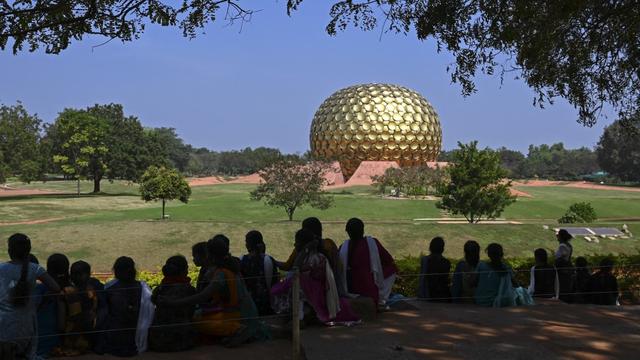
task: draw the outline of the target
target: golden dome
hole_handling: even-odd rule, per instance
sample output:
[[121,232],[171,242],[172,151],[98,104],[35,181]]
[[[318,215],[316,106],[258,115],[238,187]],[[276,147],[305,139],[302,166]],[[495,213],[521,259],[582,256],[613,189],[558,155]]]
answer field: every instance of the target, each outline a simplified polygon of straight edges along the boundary
[[315,114],[312,122],[310,134],[310,145],[313,156],[324,159],[339,160],[345,178],[351,177],[359,165],[361,161],[395,161],[401,166],[417,166],[436,160],[440,152],[442,134],[438,115],[430,104],[419,93],[401,86],[386,84],[364,84],[348,87],[337,91],[324,101]]

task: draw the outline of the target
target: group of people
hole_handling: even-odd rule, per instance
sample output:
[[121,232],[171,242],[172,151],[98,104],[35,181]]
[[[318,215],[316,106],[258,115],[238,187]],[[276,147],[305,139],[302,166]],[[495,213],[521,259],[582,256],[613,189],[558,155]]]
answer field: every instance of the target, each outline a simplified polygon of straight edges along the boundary
[[[340,246],[323,235],[321,220],[313,217],[305,219],[294,237],[294,249],[286,261],[279,261],[267,254],[265,242],[260,231],[251,230],[245,235],[246,255],[237,258],[229,252],[230,239],[221,233],[192,247],[193,263],[200,268],[194,285],[188,274],[188,260],[181,254],[168,258],[162,268],[163,280],[154,290],[138,279],[134,260],[125,256],[117,258],[113,266],[114,279],[104,284],[91,276],[91,265],[84,261],[70,262],[64,254],[52,254],[47,260],[45,270],[31,253],[31,240],[24,234],[14,234],[8,240],[9,261],[0,265],[0,354],[8,358],[38,359],[60,355],[70,356],[91,352],[121,356],[132,356],[147,350],[165,352],[186,350],[198,344],[217,342],[230,347],[271,338],[270,328],[262,319],[283,317],[290,322],[292,309],[299,308],[299,319],[327,324],[350,324],[360,322],[360,317],[352,308],[350,299],[360,298],[378,310],[387,309],[398,270],[392,257],[376,238],[365,235],[364,224],[360,219],[351,218],[344,227],[349,238]],[[498,244],[490,244],[486,250],[489,262],[480,261],[480,244],[469,240],[464,246],[464,259],[458,263],[451,279],[449,261],[443,257],[445,242],[441,237],[433,238],[429,247],[430,255],[421,258],[418,297],[429,301],[474,303],[486,306],[504,306],[532,303],[531,297],[557,298],[569,302],[616,303],[617,283],[611,272],[612,262],[603,262],[600,271],[592,275],[581,257],[573,267],[570,236],[565,230],[557,234],[560,244],[554,264],[549,264],[546,250],[535,250],[536,264],[531,270],[531,282],[528,291],[517,285],[511,269],[504,261],[503,248]],[[299,304],[293,304],[294,279],[299,279]]]
[[480,305],[497,307],[532,304],[535,298],[543,298],[560,300],[567,303],[588,303],[602,305],[618,305],[618,287],[616,278],[612,273],[613,261],[606,258],[601,261],[596,272],[592,273],[586,259],[582,257],[577,258],[574,265],[572,260],[573,248],[571,244],[572,235],[563,229],[556,234],[559,244],[554,261],[550,263],[548,252],[542,248],[534,250],[535,264],[530,270],[529,285],[526,289],[518,283],[511,268],[505,263],[503,249],[500,244],[492,243],[486,249],[489,262],[480,261],[480,245],[471,239],[464,244],[464,259],[457,264],[450,280],[451,263],[443,255],[445,244],[444,239],[440,237],[432,239],[429,248],[430,255],[422,257],[418,293],[419,298],[437,302],[474,303]]

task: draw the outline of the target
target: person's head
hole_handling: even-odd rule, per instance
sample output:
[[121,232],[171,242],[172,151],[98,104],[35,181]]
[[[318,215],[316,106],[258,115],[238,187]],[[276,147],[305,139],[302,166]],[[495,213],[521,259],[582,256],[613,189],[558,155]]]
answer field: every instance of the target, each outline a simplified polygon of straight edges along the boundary
[[207,265],[208,261],[208,257],[207,242],[200,242],[193,245],[192,249],[192,253],[193,261],[196,266],[201,267]]
[[31,249],[31,241],[27,235],[19,233],[17,233],[10,236],[8,240],[8,253],[11,260],[17,262],[21,263],[21,274],[19,279],[12,291],[10,298],[13,305],[17,307],[21,307],[26,306],[30,290],[30,287],[28,283],[29,257]]
[[561,243],[567,243],[574,237],[565,229],[560,229],[557,234],[557,240]]
[[239,270],[237,266],[231,257],[229,253],[229,245],[230,241],[225,235],[219,234],[212,238],[207,242],[207,246],[209,257],[210,262],[215,266],[220,268],[224,268],[233,272],[237,273]]
[[69,269],[70,263],[67,257],[63,254],[58,253],[54,253],[48,257],[47,262],[47,273],[56,280],[60,287],[68,286],[69,282]]
[[429,246],[429,250],[431,254],[442,255],[444,251],[445,243],[443,238],[441,237],[434,237],[431,241]]
[[306,229],[312,232],[317,238],[322,239],[322,224],[318,218],[314,217],[310,217],[305,219],[302,221],[302,228]]
[[80,260],[71,264],[71,272],[70,270],[71,281],[74,285],[80,288],[86,287],[91,277],[91,265],[85,261]]
[[575,262],[576,266],[576,267],[581,268],[586,268],[588,267],[588,263],[585,257],[578,257]]
[[28,258],[29,262],[35,264],[39,264],[39,261],[37,257],[31,253],[28,256]]
[[468,264],[472,266],[476,266],[479,262],[480,256],[480,246],[477,242],[473,240],[469,240],[464,244],[464,248],[465,260]]
[[356,218],[352,218],[348,220],[348,221],[345,229],[348,235],[351,240],[359,240],[363,238],[364,236],[364,224],[361,219]]
[[247,251],[251,254],[260,254],[266,252],[266,246],[265,246],[262,234],[256,230],[252,230],[247,233],[245,237],[245,243]]
[[547,265],[548,263],[548,254],[546,250],[542,248],[539,248],[534,251],[534,256],[536,264],[537,265]]
[[490,264],[496,268],[499,267],[502,267],[502,262],[504,255],[503,249],[501,245],[497,243],[493,243],[489,244],[486,250],[487,254],[490,259]]
[[113,266],[114,275],[117,280],[124,282],[134,282],[137,274],[134,260],[131,258],[126,256],[122,256],[117,258]]
[[162,272],[165,277],[186,277],[188,274],[188,261],[184,256],[180,255],[176,255],[167,259],[165,264],[162,268]]
[[613,260],[609,258],[606,258],[601,260],[600,265],[599,267],[601,272],[610,273],[612,270],[614,265],[614,261]]
[[296,251],[300,252],[311,244],[316,238],[314,234],[310,230],[306,229],[302,229],[298,230],[295,235],[295,247]]

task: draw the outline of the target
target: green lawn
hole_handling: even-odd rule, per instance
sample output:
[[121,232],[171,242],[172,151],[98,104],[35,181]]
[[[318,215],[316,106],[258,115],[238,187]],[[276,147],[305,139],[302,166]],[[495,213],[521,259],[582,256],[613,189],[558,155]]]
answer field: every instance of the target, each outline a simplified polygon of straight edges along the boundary
[[[226,233],[232,240],[233,254],[242,254],[244,234],[250,229],[259,229],[265,236],[268,252],[281,259],[289,254],[300,219],[309,216],[317,216],[325,222],[325,234],[339,242],[345,238],[344,223],[349,217],[356,216],[366,221],[367,232],[381,239],[395,256],[417,255],[426,251],[429,239],[436,235],[443,235],[447,241],[446,257],[461,258],[463,242],[475,238],[484,246],[493,241],[504,244],[507,256],[530,256],[536,247],[555,248],[553,231],[543,229],[543,225],[556,226],[555,221],[572,202],[590,201],[601,218],[640,218],[640,193],[604,191],[555,187],[522,189],[535,197],[520,199],[506,211],[503,217],[512,220],[524,220],[524,225],[498,225],[438,224],[412,221],[417,218],[430,218],[444,216],[432,200],[389,200],[372,195],[368,186],[335,190],[335,206],[325,212],[305,208],[295,213],[295,222],[287,222],[284,210],[265,207],[262,203],[250,201],[248,194],[253,185],[220,185],[194,188],[190,204],[170,203],[167,209],[170,219],[161,222],[159,203],[145,203],[138,198],[137,187],[120,182],[104,182],[104,189],[109,195],[84,195],[80,197],[57,195],[38,196],[23,198],[0,198],[0,223],[57,218],[62,220],[41,224],[0,226],[0,237],[6,239],[11,233],[19,231],[29,234],[33,238],[34,252],[43,261],[52,252],[63,252],[73,260],[85,259],[93,264],[95,270],[108,270],[116,257],[125,254],[133,257],[142,269],[157,269],[167,257],[178,253],[189,254],[191,245],[209,238],[216,233]],[[635,239],[619,240],[602,240],[600,244],[592,244],[578,238],[575,242],[576,253],[638,253],[640,246]],[[50,182],[45,184],[35,183],[24,187],[74,192],[75,182]],[[605,219],[598,225],[620,227],[622,221]],[[631,231],[640,234],[640,223],[630,222]],[[90,182],[82,182],[83,190],[91,191]],[[7,258],[3,252],[0,259]]]

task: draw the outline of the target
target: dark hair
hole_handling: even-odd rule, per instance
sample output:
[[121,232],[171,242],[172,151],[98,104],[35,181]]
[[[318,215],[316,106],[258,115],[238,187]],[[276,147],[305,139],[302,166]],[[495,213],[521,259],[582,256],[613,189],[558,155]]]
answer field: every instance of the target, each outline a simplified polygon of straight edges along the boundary
[[216,235],[207,242],[207,246],[209,258],[214,265],[221,268],[224,268],[235,273],[239,273],[239,267],[236,261],[230,256],[229,251],[229,240],[226,236],[222,234]]
[[587,262],[586,258],[582,257],[577,257],[576,260],[576,267],[582,268],[586,268],[588,266],[588,262]]
[[477,242],[473,240],[468,240],[464,245],[465,261],[470,265],[474,267],[478,265],[480,257],[480,246]]
[[539,248],[534,251],[534,256],[536,261],[539,262],[546,264],[548,263],[548,254],[546,250],[542,248]]
[[91,274],[91,265],[85,261],[80,260],[73,263],[70,268],[70,274],[79,273]]
[[560,229],[557,235],[560,242],[561,242],[565,243],[570,241],[573,237],[566,229]]
[[246,246],[249,251],[256,251],[261,253],[265,251],[266,247],[264,243],[262,234],[256,230],[251,230],[245,235]]
[[199,242],[192,246],[192,252],[196,254],[207,256],[208,256],[207,242]]
[[165,264],[162,268],[162,272],[165,277],[174,276],[186,276],[188,273],[188,261],[184,256],[180,255],[176,255],[167,259]]
[[502,261],[504,256],[503,248],[500,244],[496,243],[492,243],[488,245],[486,250],[487,254],[490,259],[490,264],[494,269],[499,270],[504,270],[505,267]]
[[314,233],[307,229],[303,228],[303,229],[298,230],[295,235],[295,247],[299,254],[309,243],[310,243],[317,239]]
[[441,255],[444,251],[445,245],[444,239],[441,237],[434,237],[431,241],[429,247],[429,249],[430,253],[435,254]]
[[322,237],[322,224],[320,220],[316,217],[311,217],[304,219],[302,222],[302,228],[309,230],[317,237],[321,239]]
[[20,233],[17,233],[10,236],[8,240],[8,252],[11,260],[21,262],[21,271],[19,280],[11,291],[10,297],[12,305],[18,307],[22,307],[26,305],[30,290],[28,282],[29,260],[29,255],[31,248],[31,242],[28,236]]
[[133,259],[126,256],[122,256],[117,258],[113,266],[113,269],[116,280],[117,279],[124,282],[131,282],[135,281],[136,275],[135,263]]
[[349,219],[346,225],[346,229],[345,229],[351,239],[354,240],[360,239],[364,237],[364,225],[363,221],[357,218],[353,218]]
[[59,253],[54,253],[48,257],[46,266],[48,274],[53,277],[61,288],[69,285],[69,270],[70,264],[69,260],[66,255]]
[[28,255],[28,259],[30,263],[39,264],[39,261],[37,257],[31,253]]
[[612,259],[608,258],[605,258],[600,261],[600,269],[601,271],[610,272],[612,269],[614,265],[614,261]]

